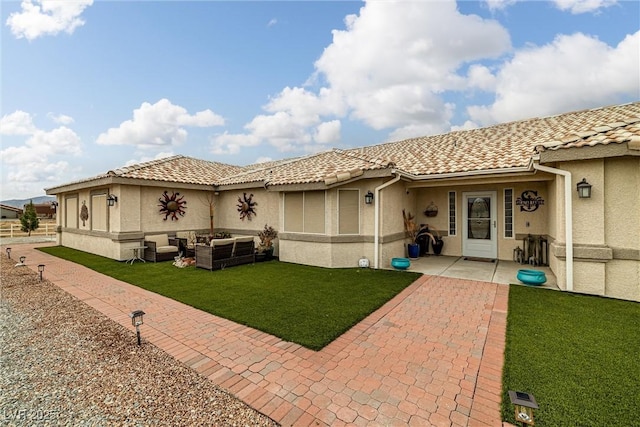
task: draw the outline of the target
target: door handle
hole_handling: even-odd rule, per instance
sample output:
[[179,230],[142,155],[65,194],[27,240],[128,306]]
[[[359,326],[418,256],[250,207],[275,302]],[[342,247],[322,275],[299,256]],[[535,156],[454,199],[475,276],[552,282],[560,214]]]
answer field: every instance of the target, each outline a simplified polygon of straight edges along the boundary
[[493,222],[494,228],[497,228],[497,222],[495,219]]

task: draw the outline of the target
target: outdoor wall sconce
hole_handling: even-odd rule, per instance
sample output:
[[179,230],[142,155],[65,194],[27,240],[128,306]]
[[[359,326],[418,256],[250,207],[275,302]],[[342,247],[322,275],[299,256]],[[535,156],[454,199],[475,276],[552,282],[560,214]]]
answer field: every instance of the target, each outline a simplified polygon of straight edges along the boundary
[[365,194],[364,199],[365,197],[365,204],[372,204],[374,199],[374,194],[370,191],[369,191]]
[[53,212],[57,211],[57,208],[59,204],[57,201],[52,201],[50,205],[51,205],[51,208],[55,211]]
[[136,330],[137,338],[137,342],[140,347],[141,343],[141,338],[139,326],[143,324],[143,315],[146,313],[141,310],[137,310],[130,313],[130,316],[132,320],[132,325],[135,326]]
[[107,203],[109,207],[113,207],[118,200],[117,196],[113,195],[114,194],[109,194],[107,198]]
[[8,259],[11,259],[11,247],[7,247],[6,250],[6,252]]
[[585,178],[584,178],[578,183],[577,184],[577,189],[579,198],[590,198],[591,196],[591,191],[592,185],[587,182]]
[[43,278],[43,274],[45,267],[45,265],[43,264],[39,264],[38,267],[38,269],[40,277],[40,282],[42,282]]
[[516,422],[521,422],[528,425],[534,425],[534,420],[533,409],[538,409],[538,405],[533,395],[528,393],[510,390],[508,392],[511,402],[515,407],[515,416]]

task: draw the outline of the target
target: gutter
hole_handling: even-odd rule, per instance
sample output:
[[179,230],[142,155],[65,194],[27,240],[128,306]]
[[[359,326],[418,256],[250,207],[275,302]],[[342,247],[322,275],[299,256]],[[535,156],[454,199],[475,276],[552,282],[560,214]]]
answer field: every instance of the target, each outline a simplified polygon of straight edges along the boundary
[[564,176],[564,182],[565,192],[564,196],[565,202],[565,224],[566,264],[566,291],[573,291],[573,247],[572,224],[572,199],[571,192],[572,184],[571,173],[567,171],[540,165],[537,163],[533,162],[532,165],[534,169],[553,174]]
[[393,179],[375,188],[374,209],[375,209],[374,214],[374,268],[378,270],[380,262],[379,248],[380,232],[379,228],[380,216],[380,191],[385,188],[389,186],[398,182],[402,178],[402,174],[394,169],[391,173],[397,176]]

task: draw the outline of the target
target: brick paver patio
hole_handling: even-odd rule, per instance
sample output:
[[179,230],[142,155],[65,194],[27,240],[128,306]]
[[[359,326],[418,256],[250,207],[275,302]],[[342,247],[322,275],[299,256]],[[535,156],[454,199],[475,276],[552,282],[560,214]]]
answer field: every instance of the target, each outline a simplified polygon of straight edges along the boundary
[[423,276],[378,310],[319,352],[312,351],[264,333],[206,313],[188,306],[35,250],[36,244],[13,245],[12,258],[26,255],[28,266],[37,271],[37,264],[46,264],[45,278],[132,331],[129,313],[137,308],[147,312],[142,330],[143,340],[155,345],[255,408],[283,425],[308,426],[314,425],[449,426],[500,426],[500,397],[508,292],[508,285],[433,276]]

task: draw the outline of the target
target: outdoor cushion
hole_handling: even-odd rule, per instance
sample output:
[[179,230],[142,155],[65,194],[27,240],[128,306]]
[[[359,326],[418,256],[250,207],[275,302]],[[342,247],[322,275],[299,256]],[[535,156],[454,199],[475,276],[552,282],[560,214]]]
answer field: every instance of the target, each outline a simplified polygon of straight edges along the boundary
[[156,235],[149,235],[145,236],[145,241],[151,241],[155,243],[157,247],[168,246],[169,246],[169,242],[168,235],[166,234],[160,234]]
[[239,236],[234,238],[235,242],[249,242],[254,240],[254,237],[252,236]]
[[212,247],[216,246],[227,245],[235,242],[235,239],[233,238],[228,238],[226,239],[212,239],[210,245]]

